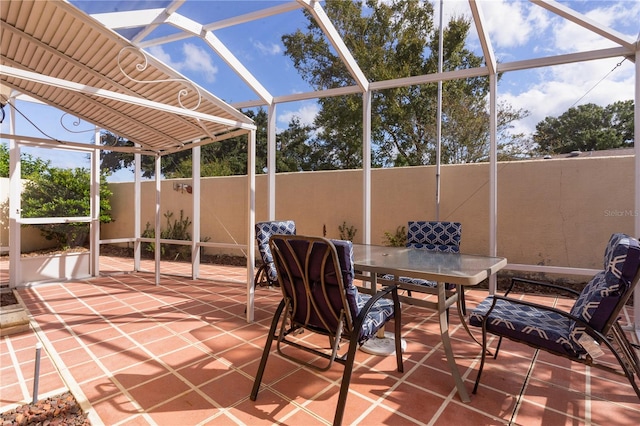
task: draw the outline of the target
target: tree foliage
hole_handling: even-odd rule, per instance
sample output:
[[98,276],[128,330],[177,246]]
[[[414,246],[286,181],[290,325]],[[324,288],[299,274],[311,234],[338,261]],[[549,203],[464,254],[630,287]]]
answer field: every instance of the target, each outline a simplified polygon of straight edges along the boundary
[[[399,0],[387,2],[326,1],[324,9],[367,78],[377,81],[437,73],[438,67],[438,29],[434,24],[434,11],[432,3],[413,0]],[[302,125],[299,119],[291,120],[288,127],[276,135],[277,157],[277,172],[305,170],[348,169],[362,167],[362,94],[319,98],[320,109],[313,126]],[[396,166],[434,164],[437,141],[436,118],[438,85],[433,83],[373,91],[372,102],[372,146],[374,166]],[[484,76],[443,82],[442,161],[448,163],[487,161],[489,148],[488,78]],[[316,90],[322,90],[350,86],[357,84],[343,61],[328,42],[322,30],[309,12],[305,11],[308,20],[305,28],[283,36],[285,51],[302,77]],[[247,152],[246,135],[202,146],[202,176],[246,174]],[[444,27],[443,72],[479,67],[483,64],[483,58],[475,54],[464,45],[472,24],[469,18],[455,17]],[[510,133],[511,123],[528,115],[527,111],[514,109],[502,103],[498,110],[499,146],[503,147],[501,159],[518,154],[524,137]],[[256,173],[262,173],[267,161],[267,112],[262,110],[245,112],[256,123]],[[162,167],[165,177],[189,177],[191,168],[190,152],[186,151],[163,157]],[[103,166],[112,169],[129,165],[132,154],[106,153],[103,158]],[[154,175],[153,160],[143,156],[143,176],[149,177]]]
[[0,144],[0,177],[9,177],[9,151],[8,146],[4,144]]
[[[232,138],[207,144],[201,146],[201,176],[217,176],[240,175],[247,173],[247,135]],[[163,156],[161,160],[161,169],[164,176],[168,178],[191,177],[192,171],[192,157],[191,150],[187,150]],[[256,138],[256,172],[260,173],[266,164],[267,113],[261,109],[256,113],[250,110],[244,113],[253,119],[257,127]],[[112,172],[128,168],[134,164],[134,154],[129,152],[109,151],[102,151],[101,156],[101,168]],[[103,132],[101,139],[103,145],[118,146],[133,146],[133,143],[108,132]],[[141,158],[142,177],[150,178],[155,175],[155,158],[145,154]]]
[[539,152],[543,154],[561,154],[576,151],[586,151],[611,149],[634,146],[634,104],[632,100],[619,101],[604,107],[590,103],[570,108],[558,117],[547,117],[536,125],[536,129],[533,138]]
[[[67,169],[51,167],[48,162],[44,163],[39,160],[34,161],[29,157],[22,160],[23,168],[38,170],[25,176],[27,180],[24,186],[21,199],[22,217],[29,218],[58,217],[77,217],[90,215],[90,172],[83,168]],[[90,225],[86,223],[63,223],[61,224],[42,224],[28,225],[37,228],[46,239],[55,241],[60,248],[82,246],[86,241]],[[110,198],[112,194],[106,182],[106,175],[102,173],[100,188],[100,223],[107,223],[111,221],[110,210]],[[38,169],[45,164],[44,168]]]
[[[288,172],[317,170],[320,162],[320,155],[310,142],[310,134],[314,131],[311,126],[302,124],[299,118],[293,117],[289,123],[289,127],[276,135],[276,170],[279,172]],[[266,143],[264,148],[266,151]]]
[[[438,30],[433,21],[433,6],[430,2],[407,1],[380,2],[369,0],[365,2],[327,2],[324,9],[367,78],[376,81],[436,73],[438,66]],[[372,143],[374,147],[374,164],[395,166],[433,164],[437,141],[436,136],[437,83],[380,90],[374,94],[372,105]],[[486,76],[443,82],[442,160],[446,163],[482,161],[487,159],[489,140],[489,120],[486,96],[490,87]],[[360,94],[319,99],[321,110],[314,125],[319,129],[315,144],[324,151],[322,168],[352,168],[361,166],[362,140],[362,98]],[[307,28],[282,37],[286,52],[303,78],[317,90],[328,89],[356,84],[342,61],[329,45],[321,29],[309,13]],[[443,72],[481,66],[483,59],[464,47],[470,27],[470,20],[456,16],[448,23],[443,32]],[[525,116],[527,111],[508,109],[499,121],[503,133],[511,121]]]
[[[39,158],[35,158],[31,154],[25,153],[21,153],[21,177],[28,180],[31,176],[40,174],[50,167],[50,161],[46,161]],[[10,155],[8,146],[4,144],[0,144],[0,177],[8,178],[10,170]]]
[[[318,161],[318,155],[309,141],[313,128],[300,122],[299,118],[295,117],[289,122],[289,127],[276,135],[276,167],[278,172],[314,170]],[[214,142],[201,146],[201,177],[218,176],[243,175],[247,173],[247,136],[243,135],[218,142]],[[254,120],[256,127],[256,151],[255,170],[258,174],[263,173],[267,163],[267,112],[262,108],[255,112],[251,110],[243,112]],[[162,174],[167,178],[177,178],[192,177],[192,155],[190,149],[161,157]],[[132,153],[113,151],[103,151],[101,158],[101,169],[113,172],[133,166],[134,157]],[[105,131],[102,136],[102,143],[106,145],[132,146],[132,142]],[[146,178],[154,177],[155,172],[155,164],[152,156],[142,156],[142,176]]]

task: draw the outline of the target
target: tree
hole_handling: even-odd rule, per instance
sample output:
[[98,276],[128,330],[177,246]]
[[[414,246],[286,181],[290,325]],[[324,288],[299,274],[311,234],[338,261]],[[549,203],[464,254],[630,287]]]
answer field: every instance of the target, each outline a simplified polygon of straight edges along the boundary
[[307,171],[316,170],[319,161],[313,147],[309,144],[310,134],[312,130],[311,126],[301,124],[300,119],[294,116],[290,122],[288,128],[276,135],[276,144],[277,148],[276,157],[276,170],[279,172],[284,172]]
[[[28,179],[34,175],[40,174],[50,166],[50,161],[46,161],[39,158],[35,158],[31,155],[27,153],[21,153],[21,177],[24,179]],[[10,155],[8,146],[4,144],[0,144],[0,177],[8,178],[10,170]]]
[[[432,3],[413,0],[383,2],[368,0],[364,2],[344,1],[325,2],[324,8],[361,69],[373,81],[437,73],[439,32],[434,25]],[[320,110],[312,126],[301,126],[299,121],[291,120],[288,128],[277,135],[277,171],[348,169],[362,167],[362,94],[319,98]],[[434,164],[437,141],[436,135],[437,83],[379,90],[374,92],[372,102],[372,145],[374,166],[392,166]],[[443,82],[442,161],[448,163],[487,161],[489,151],[488,78],[483,76]],[[308,21],[307,27],[282,37],[286,52],[303,78],[317,91],[354,85],[354,79],[327,41],[324,33],[309,12],[305,11]],[[202,173],[246,174],[246,135],[202,146]],[[481,67],[483,59],[464,46],[471,27],[470,19],[458,17],[451,20],[444,29],[444,71]],[[500,104],[498,112],[499,147],[504,158],[515,154],[524,136],[509,133],[510,123],[526,116],[528,112]],[[245,112],[256,123],[256,173],[261,173],[266,164],[267,130],[267,113],[261,110]],[[190,177],[190,150],[163,157],[162,168],[166,177]],[[154,170],[143,166],[143,175],[152,177]]]
[[586,151],[611,149],[634,146],[634,129],[633,116],[634,104],[632,100],[627,101],[619,101],[604,107],[590,103],[570,108],[564,113],[558,117],[547,117],[536,125],[536,130],[533,136],[533,140],[537,145],[537,150],[542,154],[561,154],[576,151]]
[[[365,75],[373,81],[436,73],[438,61],[438,32],[433,22],[433,6],[430,2],[404,1],[383,2],[368,0],[365,4],[354,2],[325,2],[326,12]],[[436,126],[437,84],[427,84],[381,90],[375,93],[372,102],[372,141],[375,165],[410,165],[433,164],[436,147]],[[443,86],[443,162],[483,161],[487,159],[489,136],[489,121],[486,102],[489,85],[486,76],[445,82]],[[319,168],[352,168],[361,166],[362,140],[362,99],[360,94],[319,99],[321,109],[314,124],[319,130],[313,146],[324,150]],[[327,43],[324,34],[311,15],[307,13],[308,23],[306,31],[300,30],[284,36],[285,54],[290,57],[303,78],[317,90],[341,87],[356,84],[344,64]],[[484,60],[466,48],[464,43],[471,25],[469,19],[453,18],[444,29],[443,71],[479,67]],[[527,115],[526,111],[509,110],[500,121],[504,131],[509,122]],[[509,143],[517,142],[510,138]]]
[[[67,217],[90,216],[90,172],[84,168],[66,169],[51,167],[47,164],[46,168],[38,173],[29,175],[21,196],[22,216],[26,218],[57,217]],[[46,239],[56,241],[59,247],[63,248],[80,246],[85,243],[88,232],[88,223],[64,223],[62,224],[46,224],[28,225],[37,228]],[[106,183],[106,176],[102,173],[100,189],[100,223],[107,223],[111,221],[110,210],[110,198],[112,194]],[[29,159],[25,159],[24,164],[30,164]]]
[[0,177],[9,177],[9,150],[8,146],[4,144],[0,144]]
[[[247,173],[247,135],[236,137],[207,144],[201,146],[201,176],[219,176],[242,175]],[[190,149],[163,156],[161,160],[161,169],[164,176],[168,178],[191,177],[192,157]],[[267,114],[262,108],[256,113],[251,110],[244,112],[248,117],[253,119],[257,127],[256,136],[256,173],[261,173],[266,164],[267,129]],[[102,151],[101,156],[101,168],[112,172],[132,166],[134,162],[134,154],[129,152],[109,151]],[[103,145],[118,146],[133,146],[133,143],[108,132],[104,132],[101,139]],[[155,164],[153,156],[143,155],[141,162],[142,177],[149,178],[155,176]]]

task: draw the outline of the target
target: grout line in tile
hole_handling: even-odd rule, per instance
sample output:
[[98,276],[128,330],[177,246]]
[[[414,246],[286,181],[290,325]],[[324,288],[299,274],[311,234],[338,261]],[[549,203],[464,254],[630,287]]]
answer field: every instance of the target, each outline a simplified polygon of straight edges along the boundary
[[[218,309],[220,313],[224,312],[227,316],[229,320],[234,321],[237,319],[245,319],[242,315],[237,314],[232,306],[237,306],[239,303],[238,298],[243,296],[241,293],[239,297],[237,292],[233,291],[226,293],[223,299],[210,300],[208,296],[211,292],[211,289],[200,289],[194,290],[190,288],[194,284],[181,282],[181,280],[177,278],[166,281],[169,283],[164,286],[163,295],[158,297],[158,301],[166,296],[170,297],[179,294],[183,289],[182,297],[195,297],[199,294],[203,295],[203,299],[208,299],[201,301],[214,309],[217,307],[218,300],[222,300],[223,307]],[[129,280],[124,280],[119,283],[116,279],[112,284],[114,285],[106,289],[101,289],[89,282],[84,282],[73,287],[74,289],[74,294],[78,297],[78,301],[82,299],[81,294],[87,294],[88,290],[81,287],[83,284],[93,285],[93,287],[89,293],[99,294],[100,292],[107,293],[115,287],[115,285],[123,285],[129,288],[133,291],[140,291],[136,287],[136,283],[144,282],[141,286],[148,288],[155,288],[155,284],[150,283],[142,277],[135,277]],[[219,356],[205,352],[205,355],[210,356],[211,359],[215,359],[221,362],[229,368],[249,378],[254,379],[247,371],[243,371],[242,369],[247,370],[246,366],[254,361],[248,361],[242,365],[235,365],[230,361],[224,358],[224,353]],[[211,322],[210,326],[227,334],[236,337],[245,343],[238,343],[239,346],[247,343],[252,347],[262,348],[259,344],[259,339],[251,339],[247,337],[241,337],[235,334],[235,327],[233,331],[221,330],[222,329]],[[280,395],[284,404],[290,403],[292,406],[296,406],[296,413],[300,413],[302,411],[316,417],[320,416],[322,422],[328,424],[328,420],[324,418],[324,412],[317,414],[307,410],[299,404],[296,405],[295,402],[288,400],[292,396]],[[431,328],[432,326],[431,322],[427,320],[422,320],[418,326],[415,320],[415,316],[412,316],[411,321],[412,327],[409,328],[403,327],[403,335],[408,335],[413,328],[420,328],[421,325],[428,323],[427,325]],[[187,318],[196,318],[202,321],[204,317],[197,314],[189,314],[185,311],[175,307],[170,304],[165,304],[175,310],[170,312],[180,312]],[[471,371],[474,371],[478,361],[476,356],[466,368],[465,374],[463,375],[463,379],[468,380],[468,378],[471,374]],[[605,401],[599,397],[594,398],[590,396],[592,391],[590,383],[586,391],[577,393],[580,395],[584,394],[585,399],[589,404],[591,400]],[[205,350],[206,345],[202,342],[194,342],[192,338],[186,344],[201,352]],[[220,419],[222,422],[222,416],[228,417],[231,412],[225,412],[219,411],[201,423],[205,423],[214,419]],[[133,421],[137,421],[144,418],[151,423],[154,423],[150,417],[145,417],[144,414],[135,414],[127,419]],[[379,407],[383,408],[385,411],[394,412],[390,408],[384,404],[386,400],[383,398],[377,398],[380,402]],[[539,360],[535,363],[545,368],[557,368],[559,367]],[[169,330],[171,336],[176,336],[186,341],[184,332],[180,333]],[[427,364],[428,355],[426,355],[419,362],[425,364],[419,364],[431,368],[435,368]],[[140,306],[137,310],[133,306],[128,309],[135,309],[135,311],[147,316],[145,309]],[[367,358],[358,363],[354,374],[357,374],[357,370],[361,367],[362,364],[366,364],[369,358]],[[459,336],[453,336],[452,334],[451,338],[463,342],[467,343],[463,335]],[[171,323],[158,320],[153,323],[163,326],[170,324]],[[517,353],[509,353],[509,357],[516,357],[521,361],[521,356]],[[147,344],[146,342],[136,343],[137,347],[141,348],[145,348]],[[429,346],[424,346],[430,349],[429,350],[428,354],[432,354],[433,350],[437,350],[438,346],[433,347]],[[199,361],[195,360],[190,364],[179,364],[179,368],[183,368]],[[409,373],[405,372],[400,379],[405,381],[405,378],[409,377]],[[608,382],[617,383],[613,378],[605,377]],[[363,397],[370,401],[371,399],[358,392],[357,395],[362,398]],[[457,404],[461,404],[453,398],[449,403]],[[578,416],[571,417],[580,421],[585,420]],[[453,334],[458,331],[452,327],[450,332]],[[379,368],[370,369],[370,371],[380,372]],[[122,332],[114,322],[113,327],[118,329],[121,334]],[[484,415],[490,415],[488,414],[478,409],[478,412]],[[558,412],[560,415],[568,416],[568,413]],[[238,404],[246,401],[247,398],[239,400]],[[294,414],[288,414],[287,419],[291,419]],[[431,393],[443,397],[439,393],[431,391]],[[99,310],[99,306],[93,306],[94,310]],[[153,317],[146,317],[146,320],[151,321]],[[525,395],[523,399],[528,403],[532,402],[527,400]],[[159,404],[165,403],[176,398],[174,398],[160,403]],[[616,402],[623,408],[625,404]],[[470,406],[465,406],[474,411],[477,411]],[[352,390],[350,393],[351,396],[355,395]],[[402,415],[401,410],[396,414]],[[263,384],[261,390],[266,389]],[[499,419],[500,423],[506,419]],[[571,370],[570,368],[560,367],[559,368],[566,368],[567,370]],[[334,383],[339,384],[340,380],[338,380]],[[226,304],[232,304],[228,308]],[[107,317],[112,319],[115,317],[107,316]],[[439,371],[445,372],[444,370],[436,369]],[[122,420],[120,424],[126,424]],[[231,410],[232,406],[226,408]],[[275,392],[272,388],[270,392]],[[112,340],[110,338],[104,341]],[[543,404],[542,406],[543,410],[545,407]],[[281,422],[283,420],[279,419],[277,420]],[[88,352],[93,355],[92,351]],[[238,422],[237,420],[233,420],[231,421]],[[172,288],[168,288],[171,286],[175,286]],[[100,294],[100,298],[104,295]],[[32,303],[33,306],[38,305]],[[274,356],[273,352],[270,356]],[[205,320],[203,323],[207,323]]]
[[[30,395],[29,391],[26,386],[26,382],[22,373],[22,371],[19,367],[20,363],[19,363],[12,345],[11,340],[7,338],[8,339],[2,339],[6,342],[8,353],[11,359],[14,371],[18,379],[18,383],[22,393],[23,400],[25,403],[30,402]],[[20,402],[18,406],[22,405]]]
[[[58,354],[55,350],[52,344],[33,316],[29,316],[31,326],[42,345],[47,352],[63,381],[68,387],[71,392],[82,409],[86,414],[92,425],[97,426],[102,426],[104,424],[93,408],[90,402]],[[64,323],[57,313],[53,315]],[[40,294],[37,292],[37,288],[33,288],[37,295],[41,298]],[[51,310],[45,301],[41,302]],[[16,297],[20,298],[19,293]]]
[[[219,404],[209,396],[183,376],[176,371],[176,370],[146,348],[145,345],[139,343],[130,337],[128,333],[124,333],[117,325],[112,324],[110,320],[82,301],[87,306],[94,311],[95,314],[117,329],[126,337],[140,349],[165,368],[168,372],[159,376],[155,376],[147,381],[139,383],[135,386],[125,389],[109,372],[109,377],[117,383],[117,385],[134,404],[135,400],[129,393],[127,389],[134,389],[144,385],[158,378],[173,375],[187,385],[191,390],[197,393],[215,407],[222,411],[229,411]],[[159,403],[155,407],[166,403],[178,398],[173,397]],[[196,316],[185,312],[174,307],[173,308],[177,311],[183,312],[183,314],[196,318]],[[106,370],[103,364],[91,353],[94,360]],[[131,309],[139,313],[144,313],[133,306],[129,305]],[[166,305],[166,303],[160,300],[155,296],[151,297],[159,302]],[[165,327],[165,328],[178,337],[182,337],[180,335]],[[136,409],[142,409],[136,401]],[[150,319],[162,326],[163,324],[153,319]],[[236,417],[231,413],[227,414],[233,418]],[[187,341],[183,338],[188,344],[193,345],[193,343]],[[153,407],[146,409],[151,411]],[[209,357],[216,358],[216,357],[209,355]],[[130,365],[124,368],[130,368]],[[96,403],[101,402],[99,399]],[[105,399],[107,401],[110,397]]]

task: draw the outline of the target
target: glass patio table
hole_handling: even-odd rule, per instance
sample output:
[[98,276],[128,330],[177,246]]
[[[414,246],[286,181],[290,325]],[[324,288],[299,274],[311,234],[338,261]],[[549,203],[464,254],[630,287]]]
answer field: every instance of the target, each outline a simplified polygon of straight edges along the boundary
[[[370,275],[358,274],[357,278],[371,283],[371,289],[376,289],[379,275],[393,275],[395,283],[401,288],[407,288],[406,284],[398,281],[398,277],[407,277],[437,281],[437,302],[403,296],[402,302],[425,307],[437,310],[443,346],[451,373],[462,402],[469,402],[470,398],[455,362],[448,331],[447,308],[458,301],[458,297],[464,286],[474,286],[506,266],[507,258],[464,254],[435,252],[421,249],[354,244],[354,269]],[[448,295],[444,283],[457,284],[457,291]],[[393,341],[389,341],[390,347],[394,348]],[[382,338],[388,341],[389,337]],[[462,320],[465,327],[466,323]]]

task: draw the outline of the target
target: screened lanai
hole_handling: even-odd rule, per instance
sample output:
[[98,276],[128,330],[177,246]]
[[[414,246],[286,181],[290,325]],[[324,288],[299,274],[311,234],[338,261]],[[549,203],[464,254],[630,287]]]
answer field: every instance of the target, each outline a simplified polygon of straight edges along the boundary
[[[574,49],[561,54],[547,55],[544,50],[527,52],[524,59],[512,60],[499,56],[488,25],[496,20],[491,2],[434,2],[438,13],[463,3],[463,11],[471,18],[478,52],[485,60],[480,67],[375,81],[362,70],[324,10],[323,3],[311,0],[283,1],[229,2],[176,0],[145,2],[23,2],[3,1],[0,6],[2,13],[2,83],[12,89],[11,97],[29,95],[138,143],[137,153],[158,156],[212,142],[254,130],[252,123],[235,109],[265,107],[268,114],[268,160],[265,168],[268,179],[268,219],[276,219],[276,119],[279,111],[288,103],[351,94],[362,95],[363,192],[361,201],[363,214],[362,243],[371,243],[371,156],[372,96],[385,88],[413,86],[481,76],[488,77],[490,86],[490,164],[489,231],[488,254],[498,254],[497,146],[498,142],[496,114],[499,95],[498,75],[612,58],[633,64],[635,88],[628,87],[635,101],[635,140],[639,131],[638,101],[640,94],[638,55],[640,50],[637,33],[630,36],[610,27],[606,18],[599,20],[571,8],[571,3],[539,0],[528,3],[531,14],[541,14],[562,20],[598,36],[606,47]],[[272,19],[283,16],[300,23],[304,12],[313,18],[322,30],[334,53],[342,60],[355,83],[320,91],[309,85],[282,90],[262,71],[269,68],[270,61],[257,61],[254,53],[240,50],[229,31],[237,27],[250,39],[253,29],[278,32]],[[212,63],[172,63],[166,52],[177,47],[184,49],[200,49],[220,61],[220,67],[231,70],[236,77],[224,83],[235,90],[224,102],[216,97],[215,84],[208,85],[205,77],[197,86],[202,94],[202,103],[192,110],[183,110],[174,93],[185,87],[184,83],[164,80],[184,77],[171,68],[208,70]],[[253,245],[254,209],[251,184],[248,193],[247,248]],[[635,210],[640,211],[640,155],[636,145],[635,188],[629,190],[635,201]],[[57,55],[62,55],[80,66],[80,71],[54,66]],[[153,65],[144,71],[133,71],[144,51]],[[20,143],[57,145],[59,141],[15,137]],[[636,329],[640,329],[640,296],[635,294]],[[253,272],[253,250],[247,250],[248,281]],[[55,34],[48,16],[60,17]],[[640,234],[640,216],[635,215],[634,234]],[[144,123],[136,134],[130,117]],[[140,80],[165,81],[160,85],[141,85]],[[21,48],[31,43],[38,54],[21,54],[32,50]],[[73,93],[83,102],[66,103]],[[249,175],[253,174],[255,157],[250,156]],[[187,107],[196,105],[192,99],[184,101]],[[19,249],[12,245],[12,254],[19,254]],[[267,47],[256,38],[254,45]],[[14,230],[20,220],[13,216]],[[125,65],[119,70],[115,64],[121,62]],[[200,220],[194,217],[194,230]],[[141,115],[133,118],[129,110]],[[58,44],[52,48],[47,39]],[[504,2],[516,5],[526,2]]]
[[[20,261],[20,224],[89,222],[93,252],[91,272],[94,276],[98,272],[99,236],[98,208],[99,164],[100,137],[96,129],[95,145],[24,135],[15,127],[16,113],[15,100],[27,96],[32,100],[56,107],[63,115],[67,114],[128,139],[134,146],[109,148],[154,157],[158,166],[163,155],[189,149],[197,149],[202,145],[245,134],[250,141],[255,141],[255,127],[252,120],[199,86],[152,57],[66,2],[18,2],[2,3],[2,103],[12,105],[10,138],[11,166],[11,178],[10,203],[10,255],[14,262],[10,270],[10,282],[12,286],[22,285]],[[90,217],[24,218],[20,217],[20,150],[22,146],[47,147],[61,152],[76,151],[91,154],[92,176],[92,207]],[[140,197],[139,188],[130,204],[132,213],[139,219]],[[160,188],[158,184],[156,198],[158,211],[160,200]],[[141,237],[138,225],[135,238]],[[249,198],[253,191],[249,186],[247,193]],[[156,281],[160,278],[156,265]],[[155,244],[160,243],[158,233]],[[158,183],[161,175],[158,169]]]

